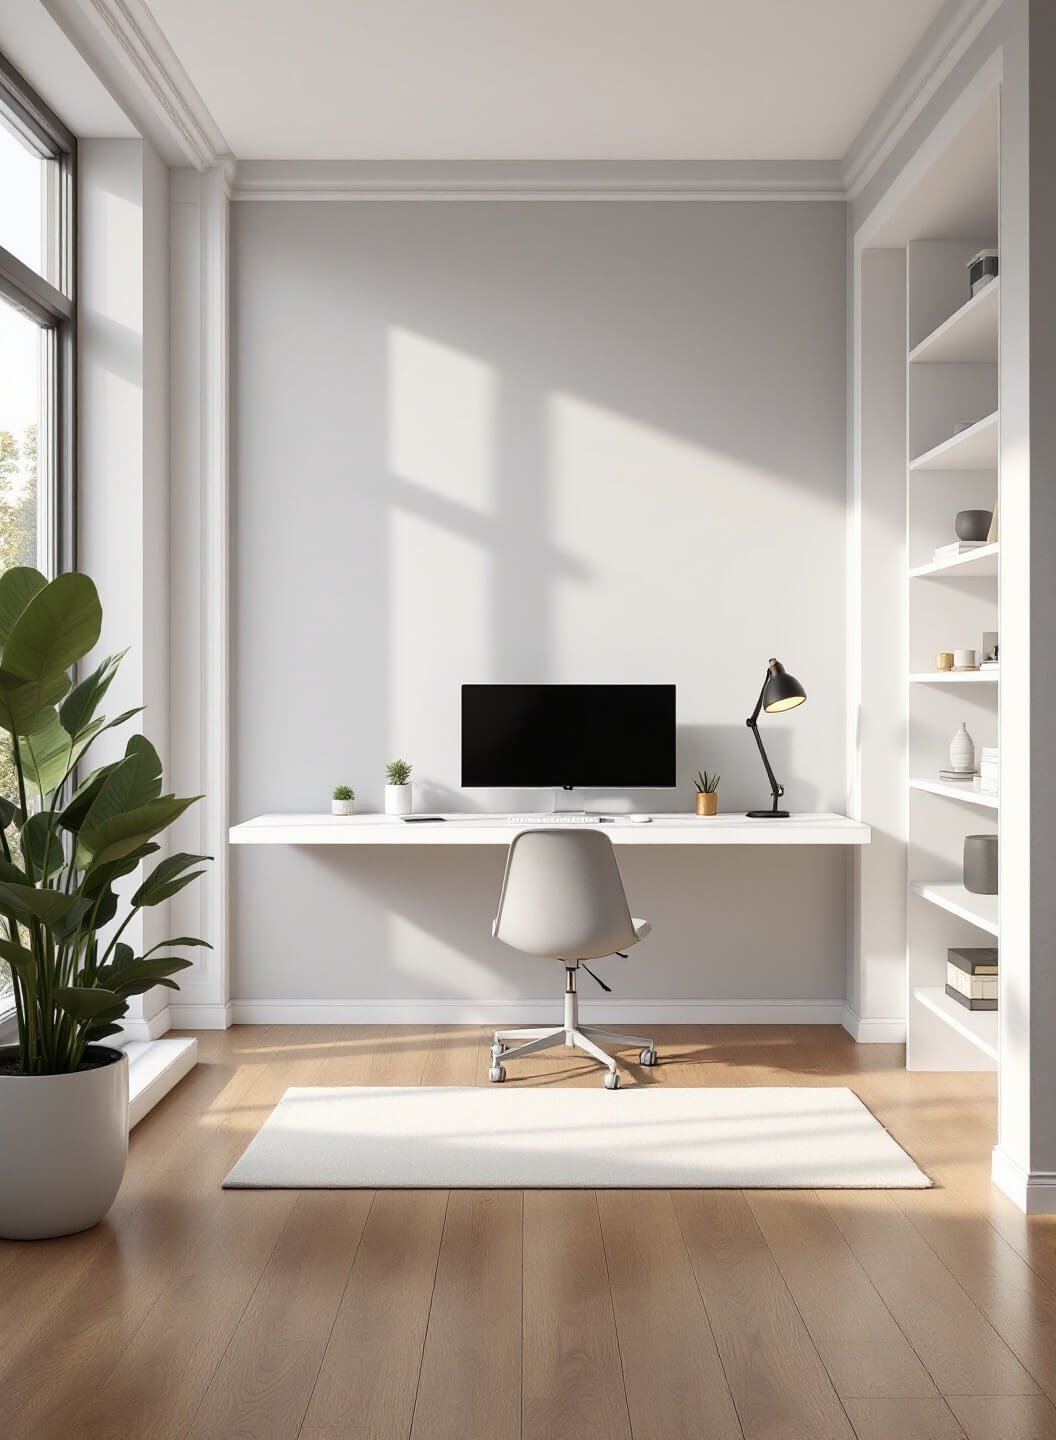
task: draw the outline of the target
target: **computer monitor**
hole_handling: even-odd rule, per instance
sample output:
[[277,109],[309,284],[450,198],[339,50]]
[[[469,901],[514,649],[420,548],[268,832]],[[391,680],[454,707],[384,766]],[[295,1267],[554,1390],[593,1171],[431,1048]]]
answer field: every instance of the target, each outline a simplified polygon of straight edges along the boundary
[[467,788],[566,788],[579,787],[648,788],[671,787],[676,783],[675,728],[675,684],[556,684],[550,685],[464,684],[461,693],[461,784]]

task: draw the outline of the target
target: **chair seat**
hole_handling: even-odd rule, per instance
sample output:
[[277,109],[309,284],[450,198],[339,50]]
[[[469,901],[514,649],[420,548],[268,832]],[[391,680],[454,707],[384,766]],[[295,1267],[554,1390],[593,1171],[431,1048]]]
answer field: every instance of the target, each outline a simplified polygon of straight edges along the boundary
[[651,933],[651,924],[648,920],[632,917],[632,925],[634,926],[637,937],[640,940]]

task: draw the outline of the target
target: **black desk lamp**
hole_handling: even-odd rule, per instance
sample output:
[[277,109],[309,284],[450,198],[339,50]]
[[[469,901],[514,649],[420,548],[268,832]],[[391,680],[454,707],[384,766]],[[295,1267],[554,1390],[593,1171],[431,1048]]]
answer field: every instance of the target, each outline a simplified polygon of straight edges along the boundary
[[753,732],[771,786],[772,806],[769,810],[753,810],[746,813],[751,818],[789,818],[789,811],[778,809],[778,802],[784,793],[784,787],[777,780],[768,759],[758,728],[758,719],[761,709],[767,713],[776,713],[796,707],[806,699],[806,694],[800,683],[786,672],[782,664],[775,657],[768,661],[768,670],[756,705],[746,724]]

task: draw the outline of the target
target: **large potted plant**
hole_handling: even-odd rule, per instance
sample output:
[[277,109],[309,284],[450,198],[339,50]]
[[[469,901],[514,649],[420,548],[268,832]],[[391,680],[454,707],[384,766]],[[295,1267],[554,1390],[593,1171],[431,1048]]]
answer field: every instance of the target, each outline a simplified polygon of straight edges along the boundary
[[128,897],[119,896],[116,884],[161,849],[156,839],[194,801],[162,793],[162,765],[151,743],[138,733],[128,739],[122,756],[86,773],[85,760],[96,738],[140,714],[141,706],[108,721],[96,715],[122,656],[109,657],[76,685],[69,672],[96,644],[103,619],[95,586],[85,574],[65,574],[50,582],[34,569],[17,567],[0,576],[0,729],[6,732],[8,794],[0,795],[0,957],[11,969],[19,1043],[0,1048],[0,1237],[23,1239],[74,1233],[95,1224],[108,1211],[122,1181],[127,1153],[128,1069],[124,1052],[100,1043],[118,1032],[130,998],[157,985],[177,988],[171,977],[192,962],[170,951],[205,943],[185,937],[156,944],[140,955],[122,938],[135,915],[166,900],[202,873],[202,856],[179,853],[160,860]]

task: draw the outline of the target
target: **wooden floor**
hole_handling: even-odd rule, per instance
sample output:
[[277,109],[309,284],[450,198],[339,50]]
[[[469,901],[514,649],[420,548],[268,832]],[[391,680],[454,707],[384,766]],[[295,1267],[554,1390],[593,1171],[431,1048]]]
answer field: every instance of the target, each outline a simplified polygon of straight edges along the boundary
[[[1024,1218],[989,1185],[994,1116],[992,1076],[906,1074],[898,1046],[860,1046],[830,1027],[690,1027],[660,1031],[662,1063],[654,1072],[632,1068],[625,1083],[696,1085],[850,1085],[938,1183],[929,1192],[222,1192],[219,1181],[290,1084],[486,1084],[488,1037],[476,1027],[241,1027],[199,1036],[201,1064],[133,1133],[127,1181],[105,1224],[79,1237],[33,1244],[0,1243],[0,1429],[3,1440],[178,1440],[339,1440],[691,1440],[1054,1440],[1056,1431],[1056,1221]],[[560,1055],[526,1060],[507,1084],[598,1085],[598,1069]]]

